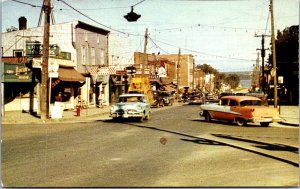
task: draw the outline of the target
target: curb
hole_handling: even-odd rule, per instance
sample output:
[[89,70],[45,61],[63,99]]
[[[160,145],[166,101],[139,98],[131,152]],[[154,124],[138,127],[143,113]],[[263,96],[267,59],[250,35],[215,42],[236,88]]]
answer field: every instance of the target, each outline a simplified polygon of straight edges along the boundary
[[292,126],[296,126],[294,127],[298,126],[299,128],[299,124],[294,123],[290,123],[282,121],[281,122],[277,122],[283,125]]

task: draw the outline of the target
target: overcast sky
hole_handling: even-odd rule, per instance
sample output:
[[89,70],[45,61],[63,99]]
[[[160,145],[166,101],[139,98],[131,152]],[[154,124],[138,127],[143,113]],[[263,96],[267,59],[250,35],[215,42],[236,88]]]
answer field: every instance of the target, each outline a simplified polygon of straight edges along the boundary
[[[249,71],[253,69],[253,65],[257,56],[257,48],[261,48],[261,38],[254,37],[255,33],[259,35],[264,34],[271,35],[271,22],[269,12],[269,0],[155,0],[63,0],[77,10],[96,21],[87,18],[69,7],[61,1],[53,0],[54,8],[54,16],[57,23],[79,20],[112,31],[112,35],[118,35],[131,38],[135,41],[134,50],[143,52],[144,34],[147,27],[150,34],[147,49],[147,53],[177,54],[180,47],[182,54],[191,54],[195,56],[196,60],[196,64],[209,64],[220,71]],[[38,23],[42,2],[42,0],[18,0],[19,2],[11,0],[2,1],[2,33],[11,26],[18,27],[18,18],[21,16],[26,16],[28,27],[36,27]],[[286,27],[294,25],[299,25],[299,0],[274,0],[275,30],[282,30]],[[129,23],[123,18],[130,10],[134,4],[134,12],[141,14],[141,18],[137,22]],[[270,38],[267,36],[265,46],[266,48],[270,47]]]

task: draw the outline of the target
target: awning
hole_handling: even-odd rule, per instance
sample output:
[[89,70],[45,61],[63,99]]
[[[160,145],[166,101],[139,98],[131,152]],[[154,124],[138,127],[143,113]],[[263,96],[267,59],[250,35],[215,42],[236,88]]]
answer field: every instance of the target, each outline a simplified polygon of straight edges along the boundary
[[76,82],[83,82],[85,81],[85,77],[73,68],[69,68],[63,67],[65,68],[60,67],[58,71],[58,76],[59,80],[63,81]]

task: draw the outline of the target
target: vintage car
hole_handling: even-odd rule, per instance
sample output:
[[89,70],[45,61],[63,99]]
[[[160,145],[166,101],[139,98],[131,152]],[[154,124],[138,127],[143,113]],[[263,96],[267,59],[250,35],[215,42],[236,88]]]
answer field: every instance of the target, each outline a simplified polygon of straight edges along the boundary
[[186,102],[190,105],[198,105],[203,104],[205,100],[204,101],[203,95],[202,97],[200,93],[190,93],[188,97],[188,102]]
[[125,118],[137,118],[141,121],[150,119],[150,114],[152,111],[150,107],[150,105],[146,95],[142,94],[123,94],[119,96],[118,103],[115,104],[111,106],[110,112],[110,116],[114,119]]
[[162,99],[163,103],[163,105],[168,105],[172,106],[174,102],[174,98],[171,92],[161,92],[160,95]]
[[251,96],[225,96],[221,98],[219,103],[212,104],[208,104],[200,105],[200,116],[204,116],[206,121],[211,121],[211,119],[224,120],[224,121],[235,122],[240,126],[246,125],[249,122],[256,123],[260,123],[261,126],[267,126],[273,122],[277,122],[281,121],[279,114],[279,110],[276,108],[262,105],[261,99]]

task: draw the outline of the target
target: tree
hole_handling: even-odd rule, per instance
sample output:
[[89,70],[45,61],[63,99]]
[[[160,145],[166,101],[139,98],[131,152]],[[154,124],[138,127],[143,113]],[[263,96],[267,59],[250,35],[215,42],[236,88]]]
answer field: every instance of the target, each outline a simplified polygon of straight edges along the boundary
[[[277,83],[279,87],[278,92],[278,97],[282,103],[286,102],[289,103],[298,104],[299,100],[299,76],[298,72],[299,68],[299,60],[298,56],[299,50],[299,25],[285,28],[282,32],[280,31],[277,32],[277,40],[275,41],[276,49],[276,58],[277,76],[281,76],[283,79],[283,83]],[[274,89],[268,87],[268,93],[269,97],[273,97],[274,93]],[[272,53],[269,57],[269,65],[272,69],[273,65]],[[270,84],[271,86],[273,83],[273,79],[271,79]]]
[[227,75],[225,79],[225,83],[231,86],[232,90],[233,89],[237,88],[240,82],[240,79],[238,75],[236,74],[231,74]]
[[197,65],[196,68],[200,69],[206,74],[214,74],[218,73],[218,71],[209,65],[207,64],[203,64],[201,65]]
[[7,32],[17,31],[18,29],[16,27],[12,26],[11,27],[6,29]]

